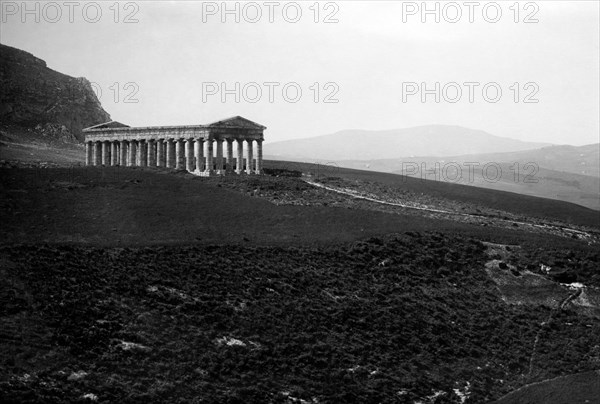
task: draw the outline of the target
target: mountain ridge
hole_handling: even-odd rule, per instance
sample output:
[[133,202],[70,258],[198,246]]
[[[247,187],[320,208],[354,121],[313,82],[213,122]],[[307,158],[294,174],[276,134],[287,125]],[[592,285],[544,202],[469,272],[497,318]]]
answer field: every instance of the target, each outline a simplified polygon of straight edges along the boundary
[[[91,82],[84,77],[75,78],[49,68],[45,61],[26,51],[5,45],[0,44],[0,58],[2,62],[0,66],[0,118],[4,124],[30,128],[52,124],[63,126],[67,130],[79,141],[83,140],[82,128],[110,120],[110,115],[103,109],[99,100],[93,90]],[[57,137],[57,131],[51,131],[50,136]]]
[[334,133],[301,139],[296,139],[264,144],[265,154],[288,158],[305,158],[309,156],[314,159],[347,160],[354,160],[378,158],[397,158],[401,156],[426,155],[444,156],[458,154],[466,154],[502,151],[506,152],[539,148],[552,145],[548,143],[526,142],[505,137],[496,136],[482,130],[467,128],[455,125],[424,125],[414,127],[384,130],[342,130]]

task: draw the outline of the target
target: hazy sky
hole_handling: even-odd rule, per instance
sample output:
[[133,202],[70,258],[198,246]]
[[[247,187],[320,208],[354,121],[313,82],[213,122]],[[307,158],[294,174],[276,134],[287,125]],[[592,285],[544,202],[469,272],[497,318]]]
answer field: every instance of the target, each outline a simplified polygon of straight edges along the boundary
[[[391,129],[430,124],[449,124],[484,130],[496,135],[526,140],[578,145],[599,142],[599,30],[599,1],[549,1],[521,2],[515,7],[513,1],[485,2],[470,6],[462,2],[426,2],[431,14],[423,14],[422,2],[383,1],[289,2],[227,2],[174,1],[130,2],[28,2],[25,10],[21,2],[1,1],[0,42],[29,52],[45,60],[50,68],[74,76],[86,76],[101,93],[101,103],[114,119],[134,126],[206,123],[239,114],[267,126],[266,141],[272,141],[320,135],[346,129]],[[422,101],[421,82],[429,92]]]

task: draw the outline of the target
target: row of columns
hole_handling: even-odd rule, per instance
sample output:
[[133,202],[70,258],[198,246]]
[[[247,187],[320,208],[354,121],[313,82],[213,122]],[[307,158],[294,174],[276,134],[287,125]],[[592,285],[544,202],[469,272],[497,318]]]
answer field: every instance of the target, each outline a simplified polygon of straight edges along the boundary
[[[152,166],[172,168],[210,175],[214,173],[221,174],[234,171],[239,174],[244,171],[248,174],[262,174],[262,140],[224,139],[211,140],[199,139],[163,139],[151,140],[90,141],[86,141],[86,165],[125,166]],[[227,143],[227,156],[223,156],[223,143]],[[234,142],[238,143],[235,160],[233,150]],[[247,142],[245,160],[243,153],[243,142]],[[254,156],[253,145],[254,140],[256,144],[256,156]],[[212,143],[216,143],[216,157],[214,157],[214,147]]]

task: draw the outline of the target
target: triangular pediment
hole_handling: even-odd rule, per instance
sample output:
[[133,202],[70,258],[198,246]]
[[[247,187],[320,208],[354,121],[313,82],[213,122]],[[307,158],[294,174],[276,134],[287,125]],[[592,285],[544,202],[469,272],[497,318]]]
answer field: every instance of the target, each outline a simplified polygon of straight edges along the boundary
[[124,124],[117,121],[109,121],[111,122],[107,122],[96,125],[83,129],[83,131],[87,130],[102,129],[123,128],[128,128],[129,126]]
[[249,120],[240,116],[236,116],[234,117],[228,118],[208,124],[205,126],[212,127],[239,128],[250,129],[266,129],[266,127],[255,122]]

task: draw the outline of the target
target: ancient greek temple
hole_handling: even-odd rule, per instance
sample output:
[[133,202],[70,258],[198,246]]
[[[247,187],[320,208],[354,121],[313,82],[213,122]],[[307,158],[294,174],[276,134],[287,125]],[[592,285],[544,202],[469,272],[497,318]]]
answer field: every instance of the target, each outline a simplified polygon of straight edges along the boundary
[[[132,127],[113,121],[84,129],[86,153],[86,165],[123,166],[152,166],[186,170],[194,174],[203,176],[220,175],[231,173],[262,174],[262,144],[266,127],[238,116],[204,125],[141,127]],[[256,143],[256,156],[254,152],[254,143]],[[224,156],[224,145],[226,145],[226,153]],[[244,154],[244,142],[246,145]]]

